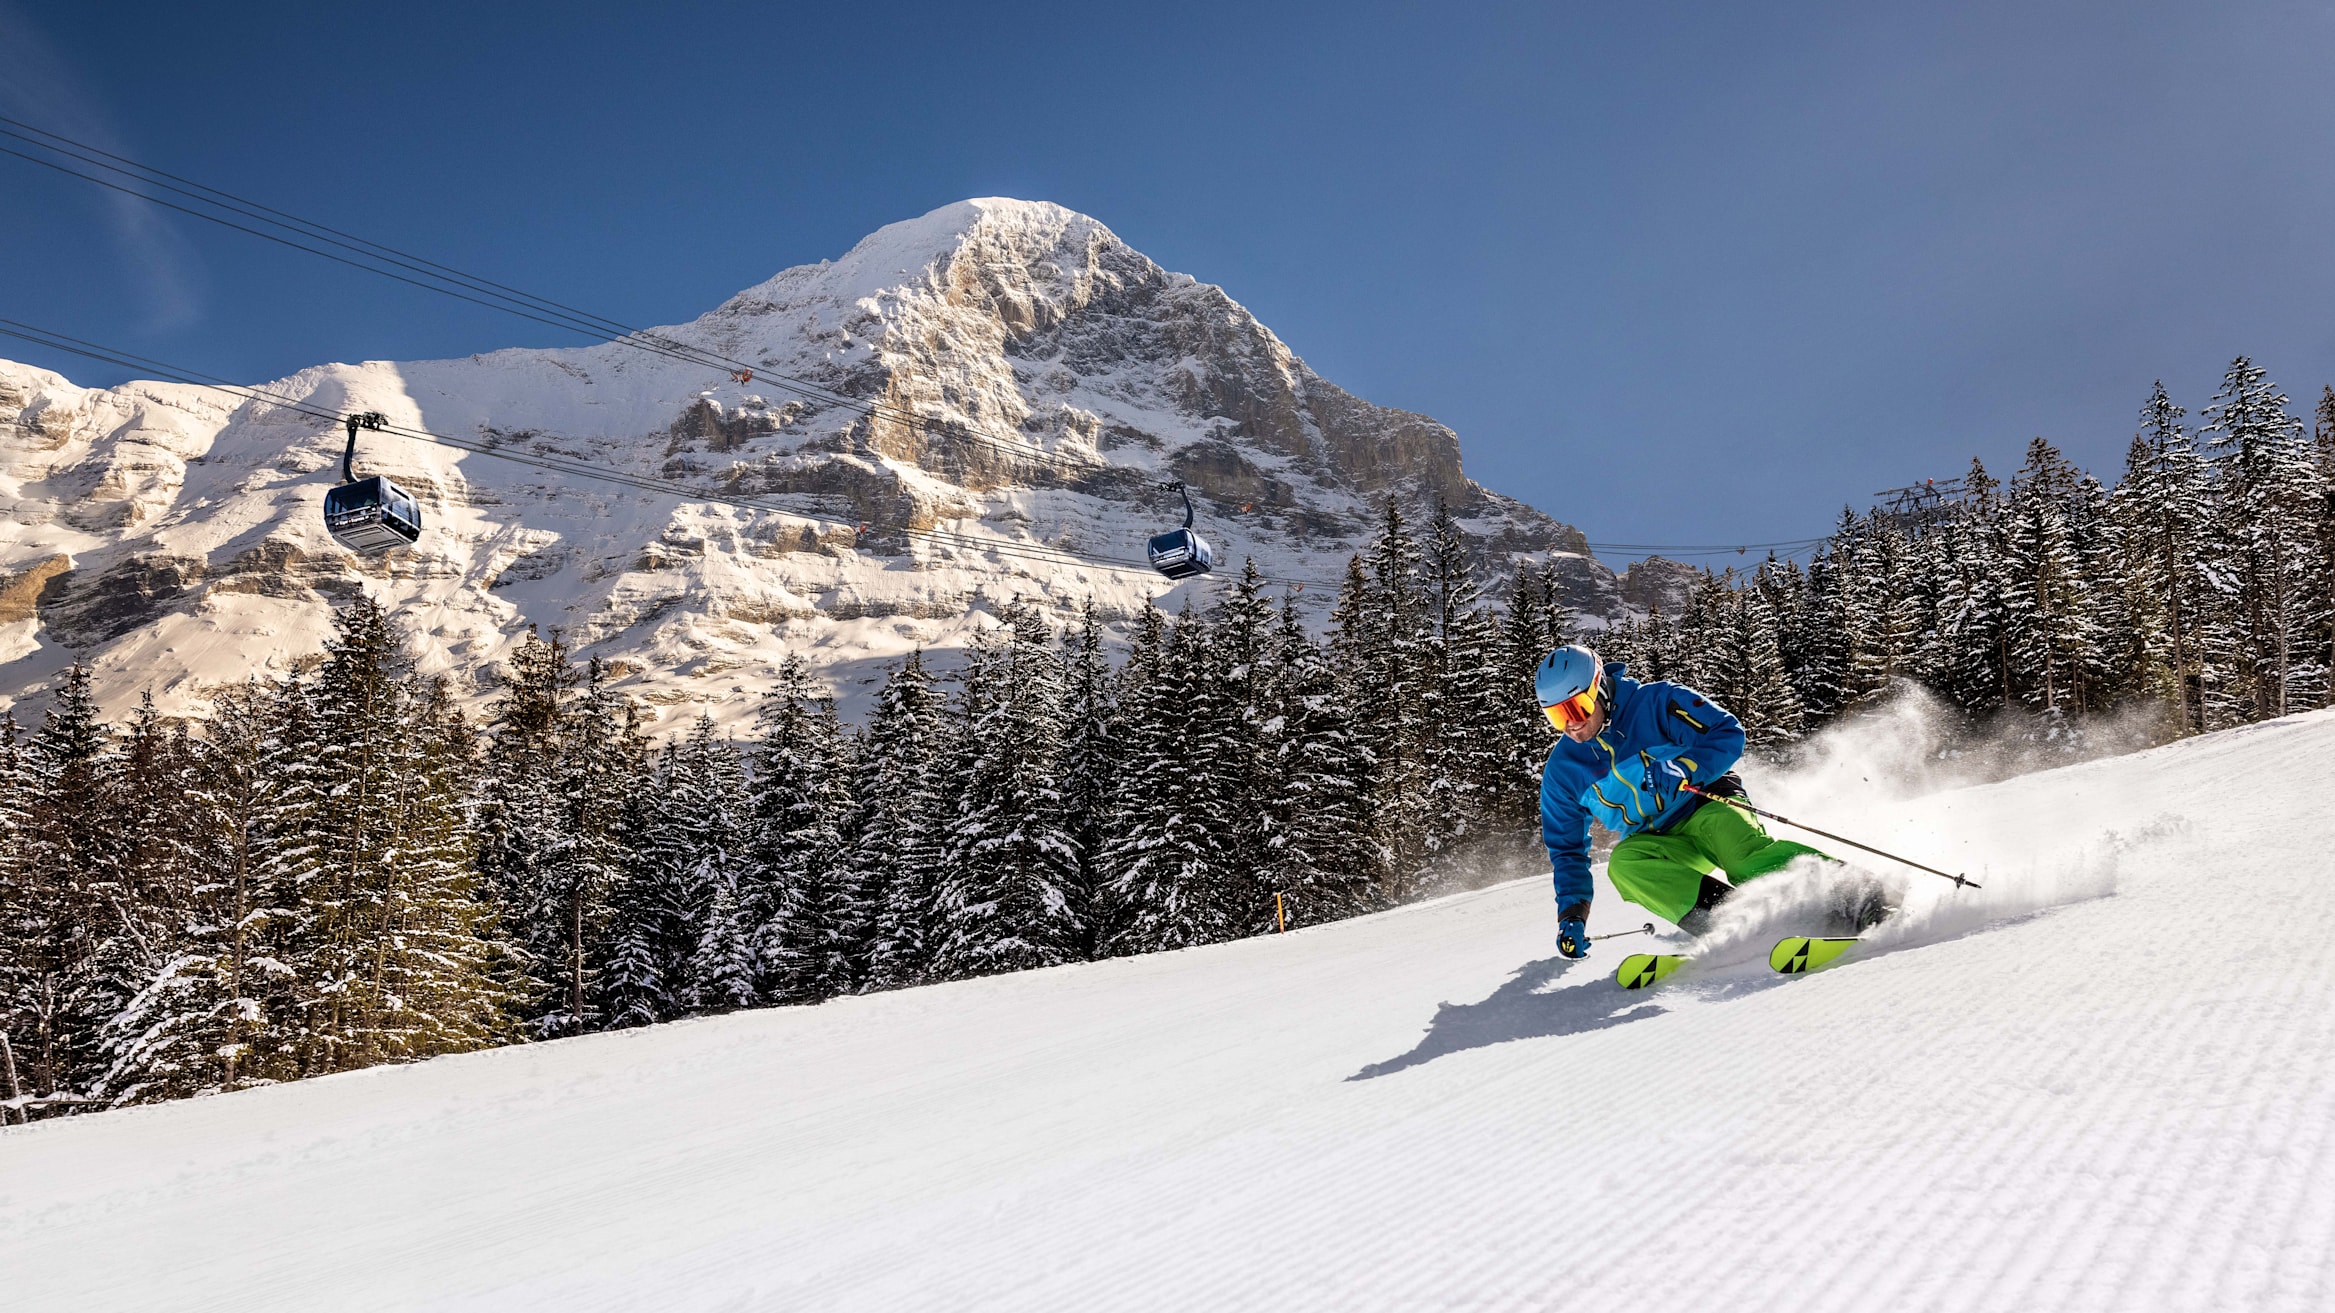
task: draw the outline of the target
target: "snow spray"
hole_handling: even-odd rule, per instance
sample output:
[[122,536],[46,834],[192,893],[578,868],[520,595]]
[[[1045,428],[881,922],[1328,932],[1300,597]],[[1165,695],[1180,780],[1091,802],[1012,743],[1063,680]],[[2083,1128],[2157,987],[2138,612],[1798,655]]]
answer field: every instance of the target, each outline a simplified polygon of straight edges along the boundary
[[1902,857],[1754,806],[1739,798],[1722,798],[1690,785],[1683,785],[1685,790],[1708,801],[1721,802],[1738,807],[1754,815],[1810,833],[1953,881],[1957,886],[1977,889],[1983,887],[1961,875],[1946,872]]

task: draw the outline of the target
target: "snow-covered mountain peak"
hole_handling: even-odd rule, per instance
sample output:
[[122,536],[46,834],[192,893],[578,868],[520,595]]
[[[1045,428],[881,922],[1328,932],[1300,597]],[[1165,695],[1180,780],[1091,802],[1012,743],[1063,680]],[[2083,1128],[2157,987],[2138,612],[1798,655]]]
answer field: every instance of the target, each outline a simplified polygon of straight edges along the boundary
[[1045,274],[1038,266],[1052,264],[1054,277],[1064,272],[1061,256],[1080,260],[1095,244],[1121,244],[1101,222],[1058,205],[1005,198],[978,198],[950,204],[913,219],[888,224],[869,235],[836,260],[789,268],[732,299],[722,310],[743,304],[783,303],[815,285],[820,295],[844,301],[904,292],[945,291],[949,268],[961,257],[1005,260],[1002,276]]
[[364,590],[393,603],[428,667],[475,682],[532,623],[618,664],[632,693],[662,705],[740,717],[785,651],[805,651],[850,694],[869,663],[962,642],[993,602],[1018,595],[1064,615],[1088,598],[1124,617],[1172,588],[1140,565],[1144,536],[1181,518],[1165,479],[1191,485],[1207,532],[1232,570],[1245,558],[1321,602],[1390,495],[1416,520],[1441,501],[1481,540],[1486,568],[1549,559],[1592,624],[1621,610],[1612,579],[1572,529],[1466,479],[1455,433],[1425,416],[1369,405],[1322,379],[1222,289],[1163,269],[1091,218],[1050,203],[983,197],[880,228],[838,259],[786,269],[691,321],[651,332],[753,368],[753,379],[622,343],[499,351],[462,360],[317,365],[263,388],[334,413],[358,409],[515,455],[568,461],[782,507],[768,511],[612,486],[402,437],[368,438],[359,459],[421,495],[429,532],[413,551],[358,559],[329,542],[317,509],[340,456],[338,428],[301,413],[172,383],[85,390],[50,372],[0,362],[0,415],[12,420],[0,472],[11,515],[0,535],[0,594],[34,596],[0,626],[0,700],[25,697],[77,656],[94,662],[108,703],[152,687],[171,710],[192,706],[219,683],[299,661],[319,648],[332,602]]

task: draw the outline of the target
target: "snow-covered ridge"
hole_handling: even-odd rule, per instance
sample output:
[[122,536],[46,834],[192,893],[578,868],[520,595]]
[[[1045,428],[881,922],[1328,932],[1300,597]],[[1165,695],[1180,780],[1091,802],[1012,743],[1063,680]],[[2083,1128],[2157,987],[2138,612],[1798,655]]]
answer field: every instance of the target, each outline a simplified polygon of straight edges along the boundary
[[[0,653],[0,701],[20,700],[78,655],[92,661],[109,708],[151,689],[170,712],[196,705],[215,685],[303,660],[319,649],[330,604],[365,590],[393,605],[429,667],[471,685],[530,624],[563,629],[582,651],[619,664],[624,689],[654,704],[740,716],[785,650],[805,651],[850,693],[871,662],[962,642],[990,602],[1018,595],[1065,613],[1090,595],[1116,616],[1176,590],[1150,574],[936,547],[903,531],[933,528],[1114,558],[1140,557],[1142,536],[1179,518],[1158,482],[1179,477],[1194,486],[1222,555],[1288,578],[1334,580],[1389,493],[1418,516],[1441,499],[1484,541],[1487,566],[1554,559],[1590,623],[1620,613],[1614,582],[1572,529],[1464,477],[1456,434],[1426,417],[1369,405],[1321,379],[1221,289],[1161,269],[1092,219],[1051,204],[983,198],[880,229],[836,261],[788,269],[664,335],[756,365],[756,383],[612,344],[568,350],[511,349],[460,360],[320,365],[263,387],[330,410],[379,409],[397,424],[780,500],[801,515],[760,512],[563,479],[528,467],[390,436],[364,443],[361,463],[419,492],[430,528],[419,548],[387,558],[351,558],[324,535],[317,508],[336,471],[341,434],[315,419],[194,387],[150,382],[94,391],[42,370],[0,361]],[[769,385],[785,373],[879,409],[824,404]],[[900,420],[908,413],[988,436],[982,443]]]
[[[1526,881],[1285,935],[518,1047],[0,1131],[0,1268],[24,1306],[88,1309],[1422,1309],[2324,1309],[2335,1296],[2335,905],[2324,896],[2335,832],[2321,795],[2335,764],[2335,712],[2317,712],[1996,784],[1891,803],[1838,795],[1809,817],[1984,878],[1981,894],[1928,879],[1884,941],[1815,976],[1721,967],[1643,995],[1612,988],[1620,940],[1583,964],[1555,958],[1546,884]],[[1606,890],[1592,932],[1623,930],[1641,916]]]

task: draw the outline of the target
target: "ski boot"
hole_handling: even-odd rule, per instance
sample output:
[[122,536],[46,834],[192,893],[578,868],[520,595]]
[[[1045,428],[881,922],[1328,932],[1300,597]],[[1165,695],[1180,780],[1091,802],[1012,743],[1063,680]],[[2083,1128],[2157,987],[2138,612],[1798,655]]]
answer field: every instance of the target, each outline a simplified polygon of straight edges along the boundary
[[1827,893],[1824,921],[1826,936],[1854,937],[1883,922],[1898,911],[1902,903],[1902,889],[1886,879],[1861,872],[1857,872],[1833,886]]
[[1713,912],[1735,889],[1731,884],[1707,874],[1702,877],[1695,905],[1675,922],[1680,929],[1692,937],[1700,938],[1709,930]]

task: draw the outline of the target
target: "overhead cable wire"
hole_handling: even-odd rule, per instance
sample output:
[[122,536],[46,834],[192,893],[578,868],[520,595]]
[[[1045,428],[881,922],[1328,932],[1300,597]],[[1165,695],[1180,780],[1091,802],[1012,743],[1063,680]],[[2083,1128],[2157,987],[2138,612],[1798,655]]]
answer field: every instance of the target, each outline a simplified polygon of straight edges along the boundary
[[[0,145],[0,152],[159,206],[347,266],[612,345],[624,346],[681,364],[719,370],[733,377],[741,372],[808,401],[987,446],[1013,458],[1084,476],[1114,467],[1105,462],[1075,460],[1031,446],[999,440],[959,422],[851,396],[835,388],[735,358],[481,276],[184,177],[0,113],[0,135],[81,163],[350,253],[346,256],[169,200],[47,159]],[[1770,549],[1801,550],[1827,540],[1821,537],[1761,543],[1688,545],[1588,542],[1591,551],[1684,555],[1716,555]]]
[[[819,526],[859,533],[859,524],[776,503],[772,497],[818,494],[741,495],[654,476],[631,473],[607,465],[497,446],[413,426],[387,422],[379,431],[565,475],[689,501],[711,502],[800,520]],[[338,424],[345,422],[346,414],[305,400],[254,387],[7,318],[0,318],[0,335],[133,370],[148,370],[171,382],[198,387]],[[1041,543],[986,538],[942,528],[902,528],[902,535],[939,547],[1059,566],[1079,566],[1158,577],[1148,562],[1097,555]],[[1260,573],[1261,582],[1318,586],[1331,581]],[[1229,583],[1231,576],[1218,576],[1209,582]]]
[[[835,388],[748,362],[496,282],[193,181],[0,114],[0,121],[27,131],[0,130],[1,135],[185,198],[348,251],[355,259],[185,205],[21,151],[0,147],[0,152],[138,199],[350,267],[602,342],[629,347],[686,364],[769,381],[773,388],[819,403],[988,446],[1017,459],[1051,465],[1069,473],[1088,473],[1105,466],[994,438],[961,423],[850,396]],[[365,259],[402,268],[418,278],[367,263]]]
[[[754,367],[646,332],[583,322],[562,322],[560,318],[519,305],[506,304],[418,278],[410,277],[186,206],[16,150],[0,146],[0,154],[16,157],[163,207],[350,267],[592,339],[597,343],[622,345],[696,368],[718,369],[731,374]],[[777,375],[771,375],[774,391],[791,392],[822,405],[849,409],[876,418],[883,408]],[[894,419],[931,429],[931,421]],[[22,139],[22,135],[0,129],[0,135]],[[1047,453],[1023,453],[1039,459],[1051,459]]]
[[1631,554],[1660,555],[1666,557],[1740,555],[1756,550],[1780,550],[1789,555],[1827,541],[1830,535],[1813,538],[1733,545],[1660,545],[1615,543],[1591,541],[1586,544],[1591,550]]
[[[686,501],[712,502],[760,513],[781,515],[817,526],[861,534],[860,524],[775,502],[774,497],[819,497],[804,493],[738,494],[657,476],[637,474],[604,464],[495,445],[413,426],[387,423],[379,431],[558,474]],[[272,406],[338,425],[346,421],[346,414],[311,402],[0,316],[0,335],[127,369],[150,371],[167,381],[223,393],[243,401]],[[982,537],[945,528],[902,528],[901,535],[939,547],[1055,566],[1079,566],[1157,577],[1149,562],[1032,542]],[[1259,572],[1259,582],[1284,586],[1340,588],[1343,580]],[[1209,583],[1230,583],[1233,575],[1216,575]]]

